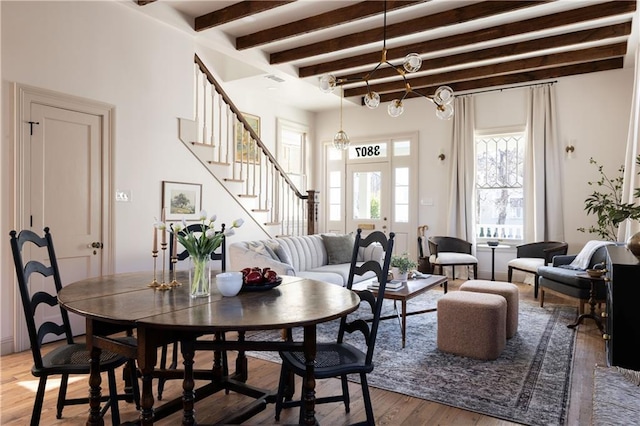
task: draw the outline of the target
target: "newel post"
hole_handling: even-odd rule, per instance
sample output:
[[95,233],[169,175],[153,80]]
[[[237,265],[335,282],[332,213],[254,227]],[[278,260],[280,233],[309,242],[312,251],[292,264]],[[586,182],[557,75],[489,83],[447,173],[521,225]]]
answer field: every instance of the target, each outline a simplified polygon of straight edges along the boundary
[[312,235],[318,233],[318,197],[319,191],[313,190],[308,190],[307,192],[308,196],[307,201],[307,235]]

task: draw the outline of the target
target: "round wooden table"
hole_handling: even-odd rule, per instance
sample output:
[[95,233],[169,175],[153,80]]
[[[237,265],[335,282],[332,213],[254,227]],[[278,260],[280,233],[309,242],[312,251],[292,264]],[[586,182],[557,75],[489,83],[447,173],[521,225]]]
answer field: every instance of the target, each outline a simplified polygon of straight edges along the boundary
[[[157,361],[157,347],[180,339],[185,364],[182,402],[184,414],[182,424],[194,424],[193,406],[194,402],[193,357],[195,349],[230,350],[266,350],[270,351],[303,349],[307,360],[307,373],[304,382],[305,424],[315,424],[315,394],[314,363],[316,351],[316,324],[339,318],[357,309],[360,300],[357,294],[345,288],[324,282],[296,277],[284,276],[281,286],[262,292],[242,292],[234,297],[222,297],[213,284],[211,295],[205,298],[190,298],[187,284],[164,292],[147,286],[152,278],[152,272],[119,274],[87,279],[67,285],[58,294],[59,303],[65,309],[85,317],[87,322],[87,345],[91,351],[92,363],[90,378],[90,411],[87,425],[101,425],[100,408],[100,376],[97,368],[101,350],[106,349],[137,359],[142,378],[142,388],[140,421],[142,425],[149,425],[166,414],[153,407],[152,379],[159,376],[153,371]],[[202,342],[196,339],[202,335],[237,331],[242,337],[245,331],[294,328],[304,326],[304,342],[270,341],[266,342],[232,341]],[[242,384],[227,376],[208,387],[208,394],[224,389],[241,390]],[[132,328],[137,330],[137,346],[128,346],[110,336]],[[275,399],[273,392],[262,396],[262,407]],[[256,395],[255,389],[248,389],[247,394]],[[246,377],[246,372],[235,373],[239,377]],[[260,411],[253,407],[253,413]]]

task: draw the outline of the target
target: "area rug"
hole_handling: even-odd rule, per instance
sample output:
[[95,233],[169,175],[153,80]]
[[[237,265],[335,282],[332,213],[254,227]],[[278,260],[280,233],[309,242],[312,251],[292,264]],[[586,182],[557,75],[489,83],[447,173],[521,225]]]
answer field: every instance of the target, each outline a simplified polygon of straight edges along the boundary
[[[402,348],[399,322],[395,320],[381,321],[374,359],[375,370],[368,375],[369,385],[375,387],[527,425],[564,425],[566,420],[570,392],[572,359],[575,343],[575,331],[566,327],[576,319],[577,308],[550,304],[542,308],[532,301],[520,301],[518,333],[508,340],[502,355],[495,361],[484,361],[442,353],[436,347],[437,319],[435,312],[408,317],[406,348]],[[408,312],[435,306],[438,298],[442,296],[442,291],[434,289],[408,302]],[[336,324],[324,324],[318,327],[318,339],[329,341],[335,337]],[[278,362],[277,352],[253,352],[247,355]],[[246,336],[249,339],[276,338],[260,332]],[[393,302],[385,301],[385,313],[392,313]],[[295,330],[294,339],[302,339],[301,330]],[[349,379],[357,382],[359,378],[355,376]]]
[[618,367],[609,367],[596,365],[594,373],[593,408],[592,425],[597,426],[624,426],[638,423],[640,416],[640,372],[622,369]]

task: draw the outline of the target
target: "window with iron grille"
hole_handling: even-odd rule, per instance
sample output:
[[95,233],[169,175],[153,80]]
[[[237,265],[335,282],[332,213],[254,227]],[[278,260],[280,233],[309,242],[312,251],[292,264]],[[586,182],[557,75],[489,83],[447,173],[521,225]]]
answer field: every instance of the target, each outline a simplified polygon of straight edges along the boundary
[[518,133],[483,135],[476,135],[476,236],[480,239],[499,239],[522,240],[524,220],[523,215],[523,201],[525,137],[523,132]]

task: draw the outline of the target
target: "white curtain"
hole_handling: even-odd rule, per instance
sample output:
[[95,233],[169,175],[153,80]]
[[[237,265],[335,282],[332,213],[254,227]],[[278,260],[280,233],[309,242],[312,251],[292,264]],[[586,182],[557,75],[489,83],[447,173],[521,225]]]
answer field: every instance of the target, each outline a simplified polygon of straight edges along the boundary
[[447,227],[449,236],[453,236],[470,241],[475,249],[475,234],[474,230],[475,218],[474,204],[473,199],[475,195],[475,153],[474,130],[474,98],[470,95],[457,96],[454,101],[454,119],[453,146],[451,156],[451,171],[450,180],[451,184],[449,204],[449,213]]
[[[635,162],[636,157],[639,155],[640,131],[640,98],[638,85],[640,82],[640,71],[639,67],[640,63],[638,52],[640,46],[636,46],[635,69],[634,87],[633,92],[627,144],[625,158],[625,169],[623,185],[622,202],[634,203],[636,201],[633,195],[634,189],[640,187],[640,182],[639,169]],[[639,221],[632,221],[626,220],[620,224],[617,237],[618,241],[626,241],[632,235],[640,231],[640,225]]]
[[524,213],[525,225],[525,242],[544,241],[564,241],[563,205],[562,200],[562,180],[560,162],[561,156],[560,147],[557,139],[555,93],[553,85],[546,84],[530,88],[530,97],[527,130],[527,146],[525,152]]

